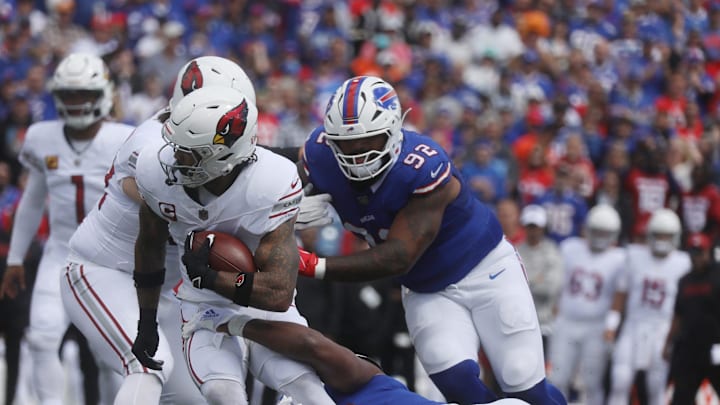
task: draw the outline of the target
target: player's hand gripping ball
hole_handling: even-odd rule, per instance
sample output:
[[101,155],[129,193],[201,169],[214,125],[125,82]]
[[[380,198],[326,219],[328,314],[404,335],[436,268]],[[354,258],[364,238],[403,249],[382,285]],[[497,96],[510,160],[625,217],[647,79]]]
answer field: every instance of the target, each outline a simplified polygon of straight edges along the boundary
[[255,272],[256,268],[253,255],[249,248],[240,240],[229,234],[215,231],[195,231],[189,233],[185,242],[185,251],[182,260],[185,265],[189,277],[195,287],[213,289],[218,271],[234,273],[232,274]]

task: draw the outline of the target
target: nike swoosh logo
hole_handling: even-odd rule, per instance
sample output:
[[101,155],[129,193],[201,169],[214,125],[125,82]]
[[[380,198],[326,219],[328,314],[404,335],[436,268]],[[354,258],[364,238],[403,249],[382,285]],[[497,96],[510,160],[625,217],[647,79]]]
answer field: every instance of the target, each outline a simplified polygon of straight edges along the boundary
[[505,268],[500,271],[496,273],[491,273],[489,276],[490,280],[493,280],[503,273],[506,269]]
[[438,177],[437,176],[444,165],[444,163],[442,163],[434,170],[430,172],[432,178]]
[[294,182],[292,183],[291,184],[291,188],[294,189],[297,185],[300,180],[299,178],[296,178]]

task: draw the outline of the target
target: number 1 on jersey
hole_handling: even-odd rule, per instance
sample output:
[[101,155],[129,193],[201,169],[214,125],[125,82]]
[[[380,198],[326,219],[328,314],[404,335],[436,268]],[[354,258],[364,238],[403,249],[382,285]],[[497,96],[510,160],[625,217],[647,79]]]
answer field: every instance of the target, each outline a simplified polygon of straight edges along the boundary
[[77,224],[81,223],[84,218],[85,214],[84,201],[84,180],[82,175],[75,175],[71,177],[71,182],[75,185],[76,189],[76,201],[75,203]]

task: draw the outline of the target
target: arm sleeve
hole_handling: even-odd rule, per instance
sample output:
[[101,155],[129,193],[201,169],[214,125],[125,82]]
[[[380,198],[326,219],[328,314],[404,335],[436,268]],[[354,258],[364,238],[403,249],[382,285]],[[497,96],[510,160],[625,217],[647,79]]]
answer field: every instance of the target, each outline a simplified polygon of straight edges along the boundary
[[43,172],[34,170],[30,170],[26,187],[21,198],[15,215],[7,261],[7,265],[21,265],[42,219],[45,208],[45,202],[47,194],[47,189]]

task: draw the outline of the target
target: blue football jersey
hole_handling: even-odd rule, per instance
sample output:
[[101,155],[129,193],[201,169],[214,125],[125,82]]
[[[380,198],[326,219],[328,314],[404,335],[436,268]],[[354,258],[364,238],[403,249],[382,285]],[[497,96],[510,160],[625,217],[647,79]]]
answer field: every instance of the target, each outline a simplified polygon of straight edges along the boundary
[[407,387],[393,378],[382,374],[373,377],[367,384],[357,391],[350,394],[346,394],[335,391],[326,385],[326,390],[332,399],[339,405],[436,405],[441,403],[429,400],[415,393],[408,390]]
[[308,138],[305,145],[304,163],[311,182],[318,191],[332,196],[334,206],[346,229],[363,238],[372,246],[383,243],[397,214],[412,197],[432,192],[455,177],[462,183],[461,191],[455,200],[446,207],[439,234],[408,273],[399,277],[399,281],[411,290],[424,293],[438,291],[460,280],[478,264],[502,239],[502,229],[494,213],[486,206],[475,198],[448,156],[442,148],[430,138],[408,130],[403,130],[404,138],[401,151],[397,160],[375,187],[358,190],[343,174],[330,147],[325,143],[324,128],[318,127]]

